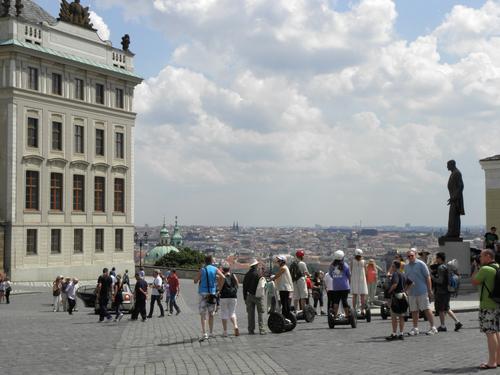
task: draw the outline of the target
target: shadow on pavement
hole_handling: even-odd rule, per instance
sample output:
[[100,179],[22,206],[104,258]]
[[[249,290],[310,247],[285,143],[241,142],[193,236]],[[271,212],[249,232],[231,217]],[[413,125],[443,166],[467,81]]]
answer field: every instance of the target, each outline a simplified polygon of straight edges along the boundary
[[428,370],[424,370],[424,372],[434,374],[466,374],[475,373],[480,371],[478,367],[476,366],[475,366],[473,367],[450,368],[432,369]]

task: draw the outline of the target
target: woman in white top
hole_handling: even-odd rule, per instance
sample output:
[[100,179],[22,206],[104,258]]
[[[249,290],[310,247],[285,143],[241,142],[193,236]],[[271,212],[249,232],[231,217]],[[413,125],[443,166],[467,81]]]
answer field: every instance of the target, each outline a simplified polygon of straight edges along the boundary
[[275,260],[277,264],[280,268],[275,277],[275,281],[276,287],[279,292],[280,301],[282,308],[282,313],[286,318],[290,313],[290,293],[293,292],[293,283],[291,275],[289,269],[286,264],[286,260],[284,256],[276,256]]
[[366,278],[366,274],[365,269],[366,265],[362,255],[363,255],[363,251],[360,249],[355,249],[355,257],[352,262],[351,267],[351,282],[352,304],[354,309],[358,308],[357,307],[357,303],[358,295],[360,296],[361,304],[361,314],[365,314],[365,301],[368,294],[368,288]]

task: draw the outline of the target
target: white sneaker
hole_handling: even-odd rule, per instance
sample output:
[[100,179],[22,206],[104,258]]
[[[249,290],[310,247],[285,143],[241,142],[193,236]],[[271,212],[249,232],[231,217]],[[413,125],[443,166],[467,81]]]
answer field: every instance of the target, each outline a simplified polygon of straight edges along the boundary
[[124,314],[122,313],[121,312],[117,318],[118,321],[120,321],[123,317]]
[[428,332],[425,333],[428,335],[434,335],[438,333],[438,329],[437,331],[436,327],[432,327]]
[[217,336],[213,333],[210,333],[209,336],[210,338],[214,338]]
[[408,333],[409,336],[415,336],[419,335],[419,329],[414,327],[414,328],[411,329]]
[[201,338],[200,337],[199,342],[204,342],[202,341],[208,340],[209,337],[207,333],[203,334]]

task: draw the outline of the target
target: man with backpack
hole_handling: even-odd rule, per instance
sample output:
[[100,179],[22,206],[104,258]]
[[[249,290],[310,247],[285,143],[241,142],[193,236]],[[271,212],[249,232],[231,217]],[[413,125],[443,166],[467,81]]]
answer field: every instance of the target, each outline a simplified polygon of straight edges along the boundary
[[431,277],[435,293],[435,309],[439,314],[440,322],[440,326],[437,328],[438,332],[446,332],[447,330],[445,323],[445,317],[447,313],[455,322],[455,331],[458,331],[463,325],[457,318],[453,311],[450,308],[450,300],[451,294],[449,288],[451,270],[449,270],[445,262],[446,260],[446,256],[444,252],[438,252],[436,255],[436,263],[437,267],[436,272],[431,273]]
[[306,280],[306,276],[308,277],[310,276],[306,264],[303,260],[305,254],[304,250],[300,249],[296,251],[296,259],[291,264],[289,268],[293,283],[294,295],[294,305],[296,310],[303,310],[307,303],[308,297],[308,293]]
[[495,261],[495,254],[493,250],[489,249],[484,249],[480,255],[480,268],[472,276],[472,284],[480,287],[480,295],[479,318],[480,331],[486,334],[488,349],[488,361],[479,366],[480,369],[495,369],[500,359],[500,310],[497,303],[493,298],[500,289],[500,278],[498,272],[499,266]]

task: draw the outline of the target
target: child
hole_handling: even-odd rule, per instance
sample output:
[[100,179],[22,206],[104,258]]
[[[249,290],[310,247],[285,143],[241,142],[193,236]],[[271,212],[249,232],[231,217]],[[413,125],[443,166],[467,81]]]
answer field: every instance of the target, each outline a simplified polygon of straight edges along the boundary
[[12,286],[10,281],[8,277],[5,277],[4,281],[5,287],[5,295],[6,303],[9,304],[10,304],[10,294],[12,290]]

